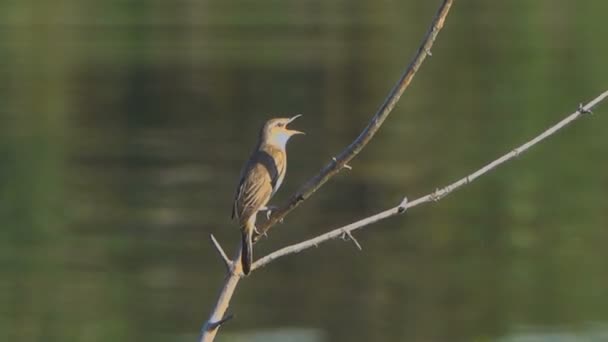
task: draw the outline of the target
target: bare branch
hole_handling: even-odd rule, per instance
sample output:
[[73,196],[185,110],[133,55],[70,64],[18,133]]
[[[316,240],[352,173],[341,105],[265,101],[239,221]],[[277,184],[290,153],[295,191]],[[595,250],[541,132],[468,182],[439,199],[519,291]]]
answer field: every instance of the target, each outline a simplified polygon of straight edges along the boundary
[[[439,31],[443,28],[445,20],[451,7],[453,0],[444,0],[441,5],[415,56],[409,65],[376,113],[371,119],[368,124],[356,139],[337,156],[333,158],[327,165],[323,167],[319,173],[309,180],[291,197],[288,203],[273,212],[270,219],[262,224],[258,228],[262,234],[266,233],[270,228],[280,221],[303,201],[307,199],[332,177],[336,174],[343,168],[351,169],[348,162],[354,158],[367,144],[371,140],[397,103],[403,93],[408,87],[416,73],[430,52]],[[253,240],[257,241],[257,237]]]
[[338,238],[347,232],[351,233],[353,231],[372,224],[387,218],[403,213],[401,203],[395,207],[363,219],[340,228],[338,228],[309,240],[296,244],[282,248],[256,261],[252,266],[252,271],[264,266],[277,258],[296,253],[319,245],[330,240]]
[[239,262],[242,250],[239,248],[233,259],[232,264],[233,266],[228,273],[221,289],[215,306],[211,312],[210,316],[203,328],[198,342],[209,342],[213,341],[220,327],[224,322],[232,317],[229,315],[225,317],[224,316],[237,285],[241,278],[242,272],[241,266]]
[[425,203],[440,200],[455,190],[470,183],[479,177],[489,172],[504,163],[514,158],[555,133],[582,116],[592,112],[590,111],[608,96],[608,91],[605,91],[587,104],[579,107],[576,111],[529,141],[518,147],[467,176],[455,182],[413,201],[408,202],[406,198],[397,206],[363,219],[308,240],[289,246],[280,249],[256,261],[252,266],[252,270],[265,266],[269,263],[278,258],[303,251],[346,234],[351,237],[352,231],[363,228],[367,226],[390,217],[398,215],[410,208]]
[[229,259],[221,246],[212,233],[211,235],[210,233],[210,238],[213,245],[226,266],[227,272],[230,272],[231,268],[232,268],[233,262]]

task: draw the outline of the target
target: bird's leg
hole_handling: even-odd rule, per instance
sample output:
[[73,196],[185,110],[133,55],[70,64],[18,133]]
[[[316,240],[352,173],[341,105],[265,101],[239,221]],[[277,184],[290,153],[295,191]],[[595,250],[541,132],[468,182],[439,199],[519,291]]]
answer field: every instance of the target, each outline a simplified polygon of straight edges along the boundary
[[260,207],[259,211],[264,211],[266,212],[266,216],[267,220],[269,220],[271,215],[273,211],[278,209],[278,207],[276,206],[265,206],[261,208]]

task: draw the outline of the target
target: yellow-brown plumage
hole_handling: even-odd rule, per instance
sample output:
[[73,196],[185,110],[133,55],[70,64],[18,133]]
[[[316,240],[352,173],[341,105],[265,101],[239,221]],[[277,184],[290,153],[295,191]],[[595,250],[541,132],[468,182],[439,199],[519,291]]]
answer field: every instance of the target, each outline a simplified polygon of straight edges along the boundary
[[288,129],[287,125],[300,115],[289,118],[271,119],[262,127],[256,147],[243,169],[235,197],[233,208],[232,217],[237,219],[242,233],[242,252],[241,257],[243,273],[249,274],[253,256],[252,251],[252,239],[255,228],[256,217],[258,212],[265,209],[270,199],[281,185],[286,172],[287,159],[286,152],[286,144],[290,137],[296,134],[302,134],[302,132]]

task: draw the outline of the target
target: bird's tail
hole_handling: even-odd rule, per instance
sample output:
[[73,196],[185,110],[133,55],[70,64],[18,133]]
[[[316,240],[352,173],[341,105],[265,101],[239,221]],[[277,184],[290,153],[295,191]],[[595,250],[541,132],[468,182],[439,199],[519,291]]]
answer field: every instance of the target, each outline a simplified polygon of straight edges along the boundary
[[253,227],[245,226],[242,230],[242,246],[241,261],[243,272],[246,276],[250,273],[253,256],[253,248],[252,244],[253,232],[254,231]]

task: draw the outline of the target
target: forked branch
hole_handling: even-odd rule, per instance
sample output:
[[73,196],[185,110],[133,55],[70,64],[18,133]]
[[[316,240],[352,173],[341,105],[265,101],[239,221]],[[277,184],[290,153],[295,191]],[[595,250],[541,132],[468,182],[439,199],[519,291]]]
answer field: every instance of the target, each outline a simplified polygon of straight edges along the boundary
[[376,113],[370,120],[368,124],[356,139],[337,156],[331,159],[329,163],[322,168],[320,172],[305,183],[296,193],[292,195],[288,202],[277,210],[273,211],[270,219],[258,227],[263,236],[271,227],[280,221],[303,201],[307,199],[332,177],[344,168],[351,168],[348,164],[371,140],[397,103],[403,93],[409,86],[412,80],[427,56],[431,56],[431,49],[438,34],[443,27],[452,4],[454,0],[444,0],[439,9],[415,56]]
[[608,90],[607,90],[585,105],[580,105],[576,111],[529,141],[514,149],[465,177],[455,182],[435,191],[410,202],[406,200],[402,201],[399,205],[363,219],[302,242],[282,248],[256,261],[252,266],[252,270],[265,266],[269,263],[281,257],[300,252],[309,248],[316,247],[320,244],[347,234],[350,236],[354,230],[360,229],[387,218],[398,215],[415,206],[425,203],[440,200],[455,190],[470,183],[479,177],[489,172],[504,163],[516,157],[525,152],[538,143],[547,138],[584,115],[590,114],[594,108],[608,96]]
[[[343,168],[350,168],[348,164],[366,145],[373,137],[394,107],[405,90],[409,85],[425,59],[429,55],[434,42],[445,21],[454,0],[443,0],[439,9],[415,56],[397,83],[393,88],[379,109],[359,136],[336,157],[331,160],[319,173],[304,184],[291,198],[286,205],[274,211],[270,219],[258,228],[264,235],[269,228],[275,224],[282,221],[284,217],[304,200],[308,198],[326,182]],[[202,328],[199,342],[206,342],[213,341],[220,327],[216,322],[221,322],[228,307],[231,299],[242,274],[240,262],[240,246],[233,260],[228,262],[222,249],[215,239],[211,240],[227,267],[228,271],[216,303],[212,310],[209,318]],[[360,249],[360,246],[349,231],[347,235]]]

